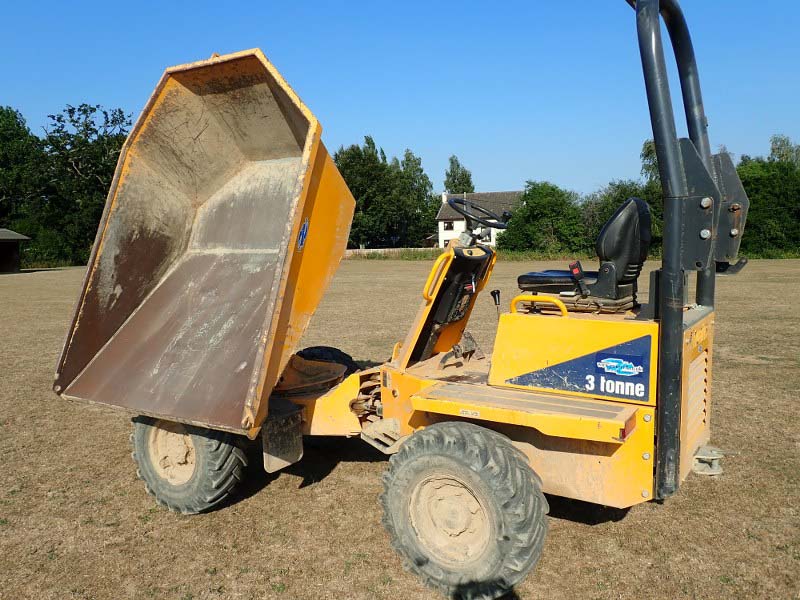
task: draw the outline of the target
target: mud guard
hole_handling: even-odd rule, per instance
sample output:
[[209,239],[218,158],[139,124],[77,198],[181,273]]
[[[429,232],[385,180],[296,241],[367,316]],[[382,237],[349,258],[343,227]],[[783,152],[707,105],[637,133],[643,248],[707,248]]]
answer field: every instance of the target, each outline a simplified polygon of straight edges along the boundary
[[277,401],[273,399],[270,404],[270,412],[261,430],[264,466],[266,472],[273,473],[299,461],[303,455],[302,414],[303,408],[288,401]]

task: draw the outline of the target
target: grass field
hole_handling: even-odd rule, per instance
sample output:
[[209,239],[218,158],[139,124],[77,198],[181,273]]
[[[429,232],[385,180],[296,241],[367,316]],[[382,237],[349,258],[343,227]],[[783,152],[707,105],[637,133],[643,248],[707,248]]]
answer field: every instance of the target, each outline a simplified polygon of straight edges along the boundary
[[[437,598],[402,569],[381,526],[378,499],[386,459],[359,440],[322,440],[307,448],[304,461],[272,477],[252,467],[246,487],[230,505],[209,514],[184,518],[157,507],[136,478],[128,446],[129,416],[113,410],[61,401],[50,390],[55,364],[82,278],[82,268],[0,275],[0,599],[125,598],[213,599],[288,598],[373,598],[377,599]],[[520,598],[800,598],[800,310],[800,260],[754,261],[737,278],[719,278],[711,443],[736,454],[724,459],[725,474],[715,480],[691,475],[677,496],[661,505],[648,502],[625,513],[551,497],[550,532],[541,562],[516,592]],[[384,361],[413,318],[429,262],[345,261],[306,335],[305,344],[338,345],[361,361]],[[484,349],[490,352],[496,316],[489,294],[480,298],[470,328]],[[515,291],[515,276],[522,271],[560,264],[500,262],[492,286],[502,289],[505,307]]]

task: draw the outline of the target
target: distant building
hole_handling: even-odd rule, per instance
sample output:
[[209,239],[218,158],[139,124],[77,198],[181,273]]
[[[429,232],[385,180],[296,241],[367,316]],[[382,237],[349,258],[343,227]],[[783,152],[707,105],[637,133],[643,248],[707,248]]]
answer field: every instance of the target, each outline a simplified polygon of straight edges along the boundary
[[[466,226],[464,217],[452,209],[447,202],[451,198],[464,198],[500,216],[505,210],[512,213],[523,191],[509,191],[507,192],[492,192],[457,194],[442,193],[442,204],[436,218],[438,225],[438,237],[439,247],[444,248],[450,240],[456,238],[465,230]],[[490,229],[487,239],[482,242],[492,246],[496,244],[496,237],[499,230]],[[484,226],[480,226],[474,231],[479,232]]]
[[17,233],[8,229],[0,228],[0,273],[10,273],[19,272],[20,268],[20,242],[31,239],[26,236]]

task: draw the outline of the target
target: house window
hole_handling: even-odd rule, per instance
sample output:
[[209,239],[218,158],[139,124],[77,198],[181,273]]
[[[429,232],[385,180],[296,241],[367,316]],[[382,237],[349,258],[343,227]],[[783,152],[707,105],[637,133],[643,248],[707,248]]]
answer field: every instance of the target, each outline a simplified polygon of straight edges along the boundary
[[453,231],[454,229],[454,222],[452,221],[444,221],[443,226],[443,230],[446,231]]

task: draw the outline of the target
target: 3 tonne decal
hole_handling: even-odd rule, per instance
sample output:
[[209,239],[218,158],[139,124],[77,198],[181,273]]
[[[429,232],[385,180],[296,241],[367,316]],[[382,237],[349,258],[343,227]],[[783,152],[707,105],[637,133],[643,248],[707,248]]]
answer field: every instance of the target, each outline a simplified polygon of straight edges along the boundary
[[648,401],[649,395],[651,336],[647,335],[614,346],[508,379],[506,383],[523,386],[584,393],[617,398]]

